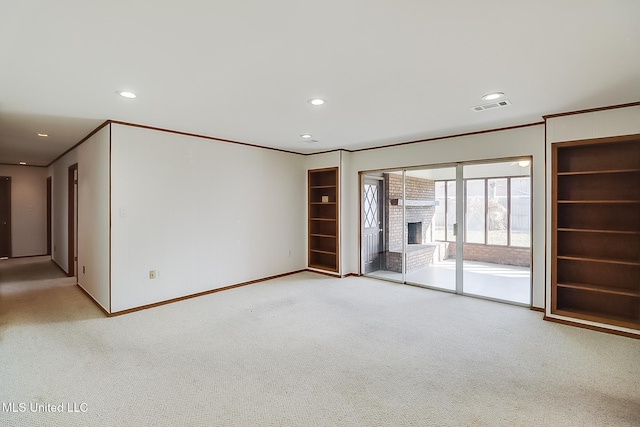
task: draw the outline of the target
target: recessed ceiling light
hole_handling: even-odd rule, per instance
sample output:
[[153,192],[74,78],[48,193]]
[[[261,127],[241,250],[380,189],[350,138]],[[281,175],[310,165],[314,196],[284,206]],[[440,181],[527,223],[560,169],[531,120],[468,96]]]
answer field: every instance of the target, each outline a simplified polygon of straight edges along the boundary
[[313,98],[308,101],[311,105],[318,106],[323,105],[325,102],[325,100],[318,98]]
[[305,139],[308,139],[312,137],[312,135],[310,134],[301,134],[300,136]]
[[528,160],[522,160],[518,162],[518,165],[521,167],[528,167],[530,165],[530,161]]
[[500,92],[497,92],[493,93],[487,94],[482,97],[483,100],[494,100],[500,98],[504,96],[504,93]]
[[19,162],[20,165],[27,165],[27,163],[25,162]]
[[120,96],[131,99],[136,98],[136,94],[132,92],[126,91],[119,91],[121,92],[117,92]]
[[48,137],[49,135],[45,133],[37,133],[37,136],[42,137]]

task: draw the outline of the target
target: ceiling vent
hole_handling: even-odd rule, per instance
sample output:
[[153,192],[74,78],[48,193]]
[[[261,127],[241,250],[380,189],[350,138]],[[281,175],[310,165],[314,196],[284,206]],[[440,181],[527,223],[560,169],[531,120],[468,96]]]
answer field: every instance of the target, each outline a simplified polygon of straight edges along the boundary
[[510,101],[508,100],[502,100],[500,101],[494,102],[478,106],[472,107],[471,109],[476,112],[478,112],[504,107],[511,105]]

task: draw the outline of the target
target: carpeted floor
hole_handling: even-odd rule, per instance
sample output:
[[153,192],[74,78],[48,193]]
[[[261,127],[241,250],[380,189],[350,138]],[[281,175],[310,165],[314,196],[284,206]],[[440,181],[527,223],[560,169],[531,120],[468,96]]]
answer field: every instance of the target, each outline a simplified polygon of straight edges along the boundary
[[143,425],[252,426],[640,426],[640,341],[543,321],[541,314],[524,308],[366,278],[335,279],[311,273],[302,273],[109,319],[46,258],[0,261],[0,426],[138,426]]

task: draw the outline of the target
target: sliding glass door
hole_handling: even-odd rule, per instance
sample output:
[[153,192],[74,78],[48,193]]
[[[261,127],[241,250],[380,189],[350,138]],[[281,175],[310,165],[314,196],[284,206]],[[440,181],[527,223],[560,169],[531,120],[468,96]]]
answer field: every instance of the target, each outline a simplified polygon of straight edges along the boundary
[[405,197],[397,208],[404,213],[404,224],[406,236],[405,255],[405,279],[407,283],[455,292],[457,263],[456,253],[457,209],[456,166],[440,168],[425,168],[405,171]]
[[464,165],[465,204],[464,215],[465,233],[463,257],[463,293],[477,296],[529,305],[531,300],[531,283],[530,278],[531,256],[531,220],[531,185],[528,160]]
[[531,299],[530,261],[531,231],[531,184],[528,159],[512,159],[503,161],[384,171],[362,174],[362,271],[364,275],[420,286],[464,294],[528,305]]

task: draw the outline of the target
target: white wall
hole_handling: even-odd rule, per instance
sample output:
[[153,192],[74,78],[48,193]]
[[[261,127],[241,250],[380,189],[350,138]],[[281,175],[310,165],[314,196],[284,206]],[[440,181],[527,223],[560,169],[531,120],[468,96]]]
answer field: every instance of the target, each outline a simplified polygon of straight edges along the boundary
[[[112,311],[116,312],[248,281],[304,269],[306,249],[304,242],[306,185],[304,163],[301,156],[297,155],[135,127],[113,124],[112,129],[111,188],[112,240],[111,257]],[[157,279],[149,279],[150,269],[158,272]]]
[[49,167],[48,172],[52,179],[52,184],[53,188],[52,195],[52,258],[62,269],[68,273],[68,167],[78,162],[78,150],[76,149],[68,153]]
[[350,220],[354,211],[360,215],[360,191],[354,199],[352,191],[345,191],[345,189],[351,189],[359,185],[358,176],[354,184],[350,165],[351,165],[353,153],[342,151],[340,159],[340,228],[339,232],[340,244],[340,271],[341,275],[346,275],[352,273],[357,275],[357,271],[352,271],[351,266],[351,259],[354,249],[359,254],[359,247],[360,235],[358,231],[356,240],[353,239],[353,235],[350,228]]
[[12,257],[18,257],[38,255],[43,255],[47,253],[47,208],[46,187],[47,169],[40,167],[0,165],[0,176],[11,176],[11,222],[12,244]]
[[532,247],[533,263],[532,267],[533,295],[532,306],[540,308],[544,306],[545,298],[545,141],[543,124],[521,128],[438,140],[421,143],[361,151],[350,153],[345,164],[345,176],[341,189],[349,207],[349,214],[342,219],[342,231],[349,238],[344,242],[345,262],[343,273],[358,273],[359,263],[359,205],[360,191],[358,181],[358,175],[361,171],[429,165],[445,164],[449,163],[530,156],[533,158],[531,168],[533,190]]
[[109,290],[109,137],[110,128],[106,126],[76,148],[51,165],[48,171],[53,180],[52,209],[52,259],[68,274],[68,169],[73,164],[78,164],[78,284],[99,304],[108,312],[110,303]]
[[[53,259],[67,270],[67,175],[69,166],[79,161],[80,187],[80,257],[81,284],[104,308],[108,310],[108,254],[104,253],[109,243],[108,212],[111,216],[111,311],[116,312],[231,285],[307,268],[307,169],[340,166],[340,274],[359,273],[359,231],[360,203],[359,172],[365,171],[532,156],[533,250],[533,307],[544,307],[545,287],[550,282],[550,272],[546,270],[549,226],[545,203],[550,202],[545,193],[549,173],[544,162],[551,163],[544,150],[551,142],[640,133],[640,106],[620,109],[547,119],[547,142],[545,146],[545,125],[540,125],[351,153],[343,151],[304,156],[123,125],[111,125],[111,167],[109,171],[108,127],[51,166],[48,172],[53,178]],[[42,183],[45,217],[46,229],[46,186]],[[157,270],[158,278],[149,280],[149,270]],[[109,212],[109,172],[111,176],[111,207]]]
[[109,186],[110,126],[106,126],[77,148],[78,152],[78,284],[88,293],[109,313],[110,310],[109,267]]
[[[549,208],[547,215],[547,231],[549,238],[547,242],[547,263],[551,267],[551,207],[552,191],[551,187],[552,161],[552,155],[551,144],[558,142],[591,139],[629,135],[640,135],[640,105],[631,107],[619,108],[550,118],[546,120],[547,140],[547,201]],[[551,271],[549,267],[546,277],[546,282],[548,287],[547,298],[547,316],[562,318],[551,314]],[[592,322],[573,319],[568,320],[594,325],[598,325]],[[607,327],[635,333],[638,332],[622,328],[607,326]]]
[[557,142],[599,138],[605,137],[640,134],[640,106],[633,106],[631,107],[619,108],[555,117],[551,117],[546,120],[547,142],[549,144]]

